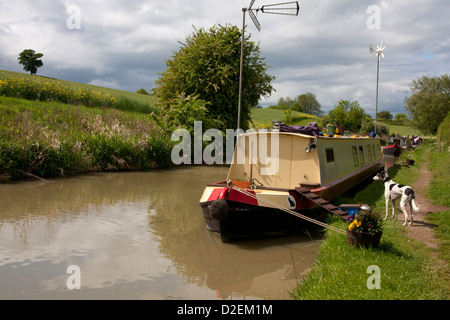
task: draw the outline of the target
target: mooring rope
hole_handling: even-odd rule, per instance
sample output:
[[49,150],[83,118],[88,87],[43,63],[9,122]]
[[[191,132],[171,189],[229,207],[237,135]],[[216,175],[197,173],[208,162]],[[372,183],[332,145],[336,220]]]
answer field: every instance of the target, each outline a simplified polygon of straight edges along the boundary
[[264,202],[269,205],[275,208],[283,211],[300,218],[305,220],[323,227],[342,234],[347,234],[346,231],[314,219],[301,214],[297,212],[283,207],[266,199],[262,198],[258,198],[253,194],[235,185],[231,185],[230,187],[235,190],[244,194],[258,201],[259,202]]

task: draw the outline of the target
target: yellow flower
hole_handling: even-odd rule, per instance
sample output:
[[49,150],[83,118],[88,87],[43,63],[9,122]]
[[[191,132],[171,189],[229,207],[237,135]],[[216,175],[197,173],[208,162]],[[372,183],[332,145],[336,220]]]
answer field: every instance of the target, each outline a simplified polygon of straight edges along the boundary
[[348,228],[349,230],[353,230],[355,227],[359,227],[361,226],[361,222],[355,219],[353,222],[352,221]]

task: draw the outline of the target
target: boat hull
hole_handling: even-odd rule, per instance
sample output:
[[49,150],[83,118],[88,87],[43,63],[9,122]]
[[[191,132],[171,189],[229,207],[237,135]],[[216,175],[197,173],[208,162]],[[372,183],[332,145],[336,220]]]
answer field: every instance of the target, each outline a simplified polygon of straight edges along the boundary
[[[315,225],[310,222],[301,219],[279,209],[246,204],[232,201],[226,201],[226,215],[221,218],[216,217],[213,207],[218,200],[215,200],[201,203],[201,205],[206,224],[208,230],[217,234],[223,242],[227,242],[281,236],[298,233],[316,227]],[[305,214],[312,218],[322,220],[325,216],[323,210],[313,209],[297,211]]]
[[399,145],[395,144],[388,146],[383,148],[383,155],[399,157],[403,149]]
[[[293,212],[322,222],[327,215],[327,211],[319,207],[313,202],[295,190],[287,189],[264,188],[251,190],[245,189],[244,192],[234,189],[224,181],[208,185],[205,190],[200,203],[208,231],[216,232],[224,242],[236,241],[273,236],[279,236],[303,232],[317,226],[291,213]],[[347,177],[338,180],[333,184],[310,190],[325,200],[331,200],[349,190],[369,181],[375,173],[383,168],[383,163],[379,162],[358,171]]]

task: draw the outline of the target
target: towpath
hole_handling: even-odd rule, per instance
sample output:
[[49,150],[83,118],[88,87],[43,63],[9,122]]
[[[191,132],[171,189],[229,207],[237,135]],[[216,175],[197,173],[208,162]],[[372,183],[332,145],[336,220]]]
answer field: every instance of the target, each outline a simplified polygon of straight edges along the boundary
[[[436,226],[426,221],[426,216],[430,213],[439,211],[450,210],[450,208],[445,206],[431,204],[431,200],[426,197],[426,191],[430,183],[432,176],[432,174],[428,167],[430,162],[425,162],[420,169],[420,179],[412,186],[416,195],[416,203],[420,208],[419,213],[414,214],[414,221],[413,225],[407,227],[408,235],[409,236],[422,242],[427,246],[433,249],[437,249],[439,245],[439,241],[435,235],[434,229]],[[396,216],[399,217],[398,213]]]

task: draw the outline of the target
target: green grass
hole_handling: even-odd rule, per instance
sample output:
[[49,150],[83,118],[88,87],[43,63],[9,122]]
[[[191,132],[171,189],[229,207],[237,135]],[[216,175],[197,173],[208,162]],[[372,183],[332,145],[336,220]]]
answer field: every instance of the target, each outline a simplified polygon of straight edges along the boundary
[[[322,299],[389,300],[436,300],[449,298],[449,282],[446,276],[448,267],[438,263],[431,253],[423,244],[406,236],[406,229],[401,225],[401,221],[391,219],[384,222],[382,239],[379,247],[370,249],[360,249],[348,246],[346,236],[332,231],[327,230],[315,264],[312,270],[292,293],[294,299]],[[355,194],[337,199],[336,203],[367,203],[381,213],[385,212],[383,189],[380,181],[374,181]],[[394,167],[389,170],[390,177],[395,181],[411,185],[418,178],[419,167],[427,161],[428,154],[433,152],[431,143],[427,143],[415,153],[416,163],[415,167]],[[430,221],[438,225],[437,230],[443,242],[439,251],[441,258],[449,262],[448,248],[450,223],[447,211],[430,215]],[[374,265],[380,268],[381,289],[368,289],[367,282],[372,273],[368,273],[368,268]],[[348,224],[336,218],[330,218],[329,224],[344,230]]]
[[450,263],[450,210],[432,213],[428,215],[426,220],[431,223],[437,226],[435,230],[436,235],[439,240],[440,238],[441,244],[438,250],[438,257],[443,260],[448,264]]
[[65,176],[83,173],[101,171],[145,170],[157,167],[164,167],[171,164],[171,142],[169,137],[154,121],[152,116],[137,112],[124,112],[111,108],[95,108],[68,104],[55,101],[47,102],[6,97],[0,96],[0,182],[35,177],[43,178]]
[[[296,299],[347,300],[431,300],[448,299],[448,288],[442,280],[441,269],[436,265],[434,260],[428,255],[422,244],[412,240],[408,242],[403,234],[401,225],[399,221],[390,220],[385,224],[380,247],[371,249],[360,249],[348,246],[346,236],[333,232],[327,232],[326,238],[320,249],[314,268],[305,279],[303,284],[294,291],[292,296]],[[370,276],[367,269],[371,266],[378,266],[380,270],[380,289],[369,289],[366,284]],[[332,224],[341,228],[347,227],[344,222],[339,221]]]
[[434,200],[436,204],[442,205],[450,207],[450,190],[449,186],[450,176],[450,169],[449,152],[442,150],[444,151],[436,152],[432,153],[430,159],[430,164],[429,169],[433,172],[433,177],[429,187],[427,191],[427,196]]
[[386,125],[389,129],[389,134],[397,134],[397,133],[401,136],[405,137],[409,135],[411,137],[412,135],[417,136],[425,137],[425,136],[420,130],[416,129],[406,126],[390,125]]
[[48,101],[57,101],[72,104],[80,104],[86,106],[113,108],[124,111],[128,111],[144,113],[157,113],[158,111],[155,105],[156,100],[153,96],[140,94],[86,84],[55,79],[51,78],[8,71],[0,70],[0,95],[31,100]]
[[[272,120],[279,120],[284,121],[285,117],[283,110],[263,108],[254,108],[251,115],[253,123],[253,128],[268,128],[272,126]],[[293,125],[307,125],[311,122],[318,122],[320,118],[307,114],[294,111],[292,113],[292,120],[286,124]]]

